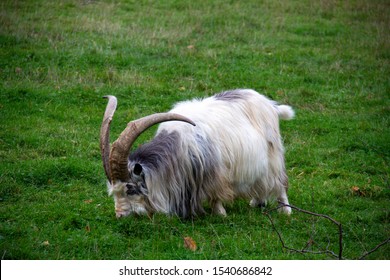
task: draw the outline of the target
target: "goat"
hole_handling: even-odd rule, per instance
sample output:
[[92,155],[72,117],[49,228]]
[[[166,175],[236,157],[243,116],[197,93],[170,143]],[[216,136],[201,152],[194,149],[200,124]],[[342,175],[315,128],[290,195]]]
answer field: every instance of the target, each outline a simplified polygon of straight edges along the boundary
[[[204,99],[197,99],[177,103],[168,113],[158,113],[130,122],[110,149],[109,136],[110,123],[117,106],[117,99],[113,96],[105,96],[108,101],[101,128],[100,145],[104,169],[108,180],[108,193],[114,197],[116,217],[126,216],[131,213],[152,215],[156,211],[185,218],[205,213],[204,203],[208,202],[214,214],[227,215],[223,203],[230,202],[239,197],[248,198],[252,207],[264,205],[269,198],[276,198],[282,204],[288,204],[288,179],[285,168],[283,147],[279,130],[279,118],[288,120],[294,117],[294,110],[289,105],[280,105],[253,90],[247,89],[226,91]],[[131,147],[139,135],[151,126],[160,123],[154,139],[130,153]],[[286,214],[291,214],[291,207],[284,206],[279,209]]]

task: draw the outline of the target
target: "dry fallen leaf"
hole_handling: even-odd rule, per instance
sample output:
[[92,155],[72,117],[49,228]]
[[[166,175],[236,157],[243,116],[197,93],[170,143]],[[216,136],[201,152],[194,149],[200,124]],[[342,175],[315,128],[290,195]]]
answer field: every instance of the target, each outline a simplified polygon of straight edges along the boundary
[[91,231],[90,226],[88,224],[85,228],[86,231],[89,232]]
[[192,251],[196,251],[197,247],[196,242],[190,237],[184,237],[184,247]]
[[84,200],[84,203],[89,204],[93,202],[93,200],[91,199],[87,199],[89,200]]
[[354,194],[361,196],[365,196],[365,192],[361,190],[360,189],[359,187],[355,186],[354,185],[351,189]]
[[47,240],[43,242],[42,241],[42,245],[47,246],[51,245],[50,244],[48,240]]

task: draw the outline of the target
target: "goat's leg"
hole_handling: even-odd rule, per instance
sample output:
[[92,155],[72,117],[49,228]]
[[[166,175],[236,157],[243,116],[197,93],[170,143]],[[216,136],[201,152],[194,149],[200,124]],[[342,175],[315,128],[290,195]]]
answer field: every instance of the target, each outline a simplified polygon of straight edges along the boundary
[[225,208],[223,206],[222,201],[218,200],[215,200],[211,202],[211,205],[213,214],[221,215],[222,216],[227,216]]
[[[289,205],[289,203],[287,195],[287,187],[283,187],[281,192],[278,198],[279,204],[280,205],[285,205],[283,204]],[[279,211],[288,215],[290,215],[292,211],[291,212],[291,207],[287,206],[281,206],[283,207],[279,208]]]

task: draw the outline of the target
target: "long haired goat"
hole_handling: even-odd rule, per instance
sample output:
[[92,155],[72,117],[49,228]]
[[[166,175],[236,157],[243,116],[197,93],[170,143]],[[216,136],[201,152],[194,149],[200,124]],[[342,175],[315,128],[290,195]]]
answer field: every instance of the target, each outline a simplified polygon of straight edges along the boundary
[[[110,148],[109,139],[110,122],[116,109],[117,101],[114,96],[107,96],[108,102],[101,129],[100,144],[105,172],[108,179],[109,194],[114,196],[116,217],[126,216],[132,213],[148,213],[161,212],[186,217],[198,215],[204,213],[203,205],[206,200],[216,214],[227,215],[222,202],[228,202],[238,197],[249,198],[251,206],[262,206],[271,197],[277,198],[280,203],[288,204],[287,192],[288,186],[288,178],[285,170],[284,151],[279,130],[279,119],[291,119],[294,115],[293,109],[286,105],[279,105],[253,90],[245,89],[224,92],[202,100],[197,99],[178,103],[170,112],[155,114],[131,122]],[[156,123],[161,123],[154,139],[130,153],[131,146],[140,134],[148,128]],[[291,208],[285,205],[280,210],[290,215]]]

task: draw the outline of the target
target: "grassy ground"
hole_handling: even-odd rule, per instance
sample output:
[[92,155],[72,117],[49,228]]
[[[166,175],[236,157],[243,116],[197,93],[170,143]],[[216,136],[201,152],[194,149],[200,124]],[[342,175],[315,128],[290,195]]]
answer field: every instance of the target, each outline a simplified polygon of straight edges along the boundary
[[[167,216],[115,218],[113,200],[107,196],[98,143],[100,125],[106,102],[101,96],[114,93],[119,99],[119,108],[113,123],[112,136],[117,136],[129,120],[155,112],[168,110],[175,102],[195,97],[204,97],[227,89],[252,88],[282,103],[291,104],[297,112],[296,120],[281,123],[286,150],[286,161],[291,186],[289,194],[291,205],[330,216],[343,224],[343,257],[350,259],[357,258],[390,236],[389,171],[390,135],[389,129],[390,60],[390,6],[387,0],[264,1],[103,1],[27,1],[5,0],[0,3],[0,252],[2,259],[332,259],[328,254],[300,254],[283,249],[271,222],[260,209],[251,209],[245,200],[227,206],[228,218],[209,216],[184,221]],[[338,251],[338,229],[329,221],[295,211],[289,218],[271,210],[270,215],[287,246],[297,249]],[[367,257],[374,259],[390,259],[388,243]],[[188,250],[182,241],[187,235],[197,243],[197,251]],[[153,129],[143,135],[141,141],[145,141],[153,136]]]

